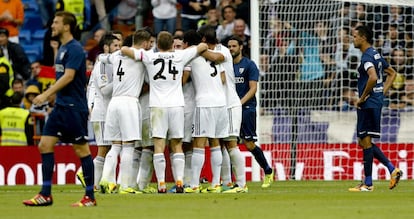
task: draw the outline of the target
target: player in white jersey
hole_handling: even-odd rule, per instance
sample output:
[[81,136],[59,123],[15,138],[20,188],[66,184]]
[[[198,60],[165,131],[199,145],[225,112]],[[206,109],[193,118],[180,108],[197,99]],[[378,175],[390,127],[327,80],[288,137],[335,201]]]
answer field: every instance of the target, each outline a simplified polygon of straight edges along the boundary
[[184,107],[184,132],[183,145],[183,149],[185,156],[184,180],[184,186],[189,186],[191,179],[191,164],[192,150],[193,146],[192,145],[193,141],[192,136],[193,122],[195,107],[195,91],[192,80],[190,76],[191,67],[185,67],[183,74],[183,90],[185,106]]
[[[106,157],[106,160],[100,185],[104,192],[108,186],[108,177],[116,170],[117,158],[122,148],[120,167],[120,172],[125,173],[131,173],[133,166],[133,158],[135,141],[141,140],[141,125],[140,121],[141,113],[138,99],[144,81],[145,69],[142,63],[125,56],[119,51],[107,56],[100,56],[99,60],[113,64],[113,89],[112,98],[109,104],[106,119],[104,136],[106,140],[112,141],[112,146]],[[139,55],[139,49],[149,49],[151,45],[150,40],[151,34],[144,30],[139,30],[134,33],[133,40],[134,44],[131,50]],[[138,193],[138,191],[130,187],[136,180],[129,174],[121,174],[120,183],[120,188],[119,193],[123,194],[132,193]]]
[[[228,48],[223,45],[219,44],[210,43],[208,47],[223,55],[223,59],[221,64],[226,74],[226,80],[225,87],[227,108],[229,120],[229,137],[222,139],[223,145],[226,147],[222,147],[223,159],[221,176],[223,181],[223,184],[228,186],[231,185],[231,168],[233,166],[236,183],[223,193],[240,193],[247,192],[245,172],[245,162],[237,143],[237,139],[239,136],[242,119],[242,105],[236,90],[232,56]],[[206,27],[202,29],[206,40],[213,37],[212,32],[215,29],[207,29],[210,27]]]
[[[105,157],[111,146],[111,142],[104,140],[104,126],[107,107],[112,95],[112,64],[105,64],[99,61],[98,60],[95,64],[91,74],[88,86],[88,91],[90,95],[88,95],[88,106],[90,106],[90,121],[92,125],[98,150],[97,155],[93,161],[94,163],[94,186],[97,191],[99,188],[99,182],[101,178]],[[121,44],[119,39],[111,33],[108,33],[104,35],[99,43],[105,55],[106,54],[112,53],[120,49]],[[83,174],[80,170],[77,174],[78,179],[84,184]],[[115,177],[109,181],[115,182]]]
[[[192,125],[195,106],[195,91],[191,80],[189,68],[185,67],[183,71],[183,80],[182,78],[184,101],[185,105],[184,106],[184,136],[182,140],[182,146],[185,158],[184,177],[183,182],[185,187],[190,184],[191,176],[191,170],[192,140]],[[174,41],[173,46],[174,50],[181,50],[188,47],[183,43],[183,37],[179,36],[174,36]],[[175,156],[170,147],[170,161]],[[176,190],[175,186],[168,191],[175,194]],[[175,170],[172,165],[172,172],[175,180]]]
[[150,85],[151,131],[154,144],[154,167],[158,183],[158,193],[166,193],[165,174],[166,163],[164,155],[167,133],[170,138],[170,143],[174,153],[172,164],[175,168],[176,178],[177,193],[183,192],[184,156],[182,149],[182,141],[184,129],[184,99],[182,89],[182,80],[183,68],[188,62],[199,54],[207,50],[207,45],[203,44],[183,50],[172,51],[173,39],[171,34],[165,31],[158,33],[157,42],[157,47],[159,52],[141,50],[140,53],[133,53],[130,48],[124,47],[121,49],[122,53],[144,63],[148,73]]
[[149,81],[147,73],[144,78],[146,78],[139,99],[141,107],[142,117],[142,140],[138,142],[136,150],[141,150],[141,153],[137,180],[138,184],[138,190],[144,193],[156,193],[157,191],[156,189],[150,186],[153,170],[153,162],[154,146],[151,135],[150,130],[150,118],[149,95]]
[[[237,144],[237,139],[239,136],[242,119],[242,107],[241,102],[235,87],[235,79],[233,67],[233,58],[228,48],[220,44],[216,43],[215,29],[210,26],[203,26],[199,31],[207,45],[208,43],[209,49],[215,50],[215,53],[206,53],[205,55],[208,59],[221,64],[226,76],[225,87],[227,112],[229,120],[229,137],[225,138],[221,141],[223,145],[222,150],[223,156],[221,174],[222,179],[225,186],[224,193],[238,193],[247,192],[245,173],[245,164],[244,159]],[[233,167],[236,180],[236,184],[232,185],[231,180],[231,166]]]
[[[137,142],[134,152],[134,159],[133,172],[131,173],[132,177],[138,176],[137,177],[138,190],[144,193],[156,193],[158,190],[150,186],[150,182],[152,178],[153,169],[153,162],[154,146],[151,135],[150,130],[150,118],[149,95],[149,83],[148,74],[145,74],[145,81],[140,94],[139,100],[141,108],[142,140]],[[151,33],[150,41],[151,43],[151,48],[153,51],[156,38],[152,31],[147,28],[144,29]]]
[[[204,164],[205,158],[205,147],[207,144],[207,139],[210,139],[211,161],[211,165],[213,176],[211,186],[205,192],[221,192],[220,181],[220,173],[222,158],[219,140],[217,140],[228,136],[228,119],[226,111],[226,101],[223,84],[225,79],[224,75],[219,66],[203,57],[197,57],[191,61],[191,77],[196,93],[195,97],[196,105],[193,123],[194,129],[193,133],[194,141],[193,155],[191,161],[191,169],[192,171],[190,187],[184,190],[189,193],[200,192],[199,185],[199,181],[201,170]],[[202,38],[194,31],[187,31],[184,37],[184,41],[190,45],[196,44]],[[205,53],[211,53],[209,51]]]

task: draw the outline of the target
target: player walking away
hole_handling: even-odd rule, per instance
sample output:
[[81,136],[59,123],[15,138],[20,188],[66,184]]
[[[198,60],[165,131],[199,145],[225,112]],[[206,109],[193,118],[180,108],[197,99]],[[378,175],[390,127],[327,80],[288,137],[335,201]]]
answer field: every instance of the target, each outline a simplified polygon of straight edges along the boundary
[[[94,190],[100,190],[99,184],[102,174],[105,157],[111,146],[111,141],[104,141],[104,128],[106,112],[109,102],[112,96],[112,64],[105,64],[98,60],[95,64],[91,74],[90,80],[88,86],[88,106],[91,106],[90,112],[91,110],[90,120],[92,124],[96,143],[98,147],[97,155],[93,160],[95,169],[94,170]],[[120,49],[120,39],[111,33],[108,33],[104,35],[99,43],[104,54],[112,53]],[[85,186],[84,179],[82,170],[77,172],[77,177],[81,182],[83,186]]]
[[228,47],[233,57],[233,63],[236,85],[236,89],[242,105],[242,114],[241,137],[244,141],[244,143],[249,151],[253,154],[256,160],[264,171],[265,175],[262,188],[269,188],[274,179],[274,171],[269,165],[265,158],[262,149],[254,144],[257,139],[256,130],[256,104],[257,104],[255,96],[257,89],[257,85],[259,77],[259,71],[255,63],[242,55],[243,43],[241,39],[236,36],[232,36],[228,42]]
[[[133,161],[135,141],[141,140],[141,112],[138,98],[140,94],[143,85],[145,69],[143,64],[123,55],[120,50],[110,55],[100,55],[99,60],[105,63],[112,63],[113,67],[113,89],[112,98],[109,103],[106,118],[104,135],[106,140],[112,141],[112,146],[106,157],[101,182],[100,181],[101,189],[104,193],[112,189],[108,181],[115,171],[117,163],[118,156],[122,150],[120,166],[120,185],[119,194],[131,194],[142,193],[129,186],[136,182],[136,178],[133,178]],[[140,55],[140,49],[149,49],[151,45],[150,40],[151,34],[144,30],[139,30],[134,33],[133,40],[134,44],[131,50]]]
[[22,201],[27,206],[47,206],[53,204],[53,199],[51,193],[52,181],[54,169],[54,146],[59,140],[65,143],[72,143],[75,153],[80,159],[86,184],[84,197],[78,202],[71,205],[75,207],[85,207],[96,206],[93,187],[94,179],[94,166],[86,136],[87,136],[87,129],[88,111],[85,88],[87,83],[85,58],[82,46],[73,36],[76,25],[76,18],[72,13],[66,12],[57,12],[51,26],[52,32],[52,36],[58,37],[62,45],[59,49],[57,55],[55,62],[56,76],[57,82],[33,100],[33,104],[40,105],[44,103],[49,96],[56,94],[56,101],[55,106],[46,123],[43,132],[39,145],[39,149],[42,159],[42,165],[43,181],[40,193],[31,199]]
[[[403,173],[399,168],[395,168],[394,166],[383,153],[381,149],[372,142],[372,138],[379,138],[380,134],[381,112],[383,104],[384,94],[386,94],[396,76],[396,72],[372,46],[373,40],[373,33],[371,29],[366,26],[358,26],[353,33],[355,48],[359,48],[363,54],[361,58],[361,63],[358,69],[359,74],[358,85],[359,98],[357,102],[357,130],[358,144],[363,150],[364,171],[365,181],[353,188],[349,188],[349,191],[358,192],[370,192],[374,190],[372,179],[372,170],[373,158],[377,159],[385,166],[386,166],[391,174],[389,189],[392,189],[396,187]],[[387,74],[385,82],[383,82],[384,71]]]
[[157,44],[158,52],[141,50],[139,54],[134,53],[130,48],[125,47],[121,48],[123,54],[135,59],[141,61],[145,64],[149,77],[150,91],[151,129],[154,145],[154,167],[158,183],[158,193],[166,193],[165,174],[166,162],[164,154],[166,142],[167,132],[170,139],[170,146],[174,153],[172,161],[173,169],[175,169],[176,185],[176,193],[183,193],[184,158],[184,154],[182,150],[182,140],[184,133],[184,100],[182,88],[182,80],[183,68],[188,62],[199,54],[207,50],[207,45],[203,44],[183,50],[172,51],[173,40],[173,36],[165,31],[158,33]]

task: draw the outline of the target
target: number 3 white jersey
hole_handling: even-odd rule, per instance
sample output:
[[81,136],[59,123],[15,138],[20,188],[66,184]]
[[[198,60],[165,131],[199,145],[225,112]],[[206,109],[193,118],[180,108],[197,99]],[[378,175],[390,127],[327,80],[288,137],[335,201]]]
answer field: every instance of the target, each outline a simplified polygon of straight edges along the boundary
[[191,75],[196,94],[195,98],[197,107],[215,107],[226,106],[226,99],[224,91],[224,86],[221,79],[221,73],[223,69],[221,69],[221,65],[216,65],[210,61],[207,60],[203,57],[198,57],[191,61]]
[[184,98],[182,88],[182,81],[183,69],[186,64],[197,55],[197,47],[192,47],[184,50],[177,50],[173,52],[164,52],[142,51],[142,54],[135,54],[135,58],[139,60],[141,59],[147,69],[150,83],[150,107],[171,107],[184,106]]
[[[145,72],[145,68],[142,63],[132,59],[127,56],[123,56],[120,51],[118,51],[113,53],[107,58],[113,66],[113,90],[112,97],[121,96],[139,97],[144,80]],[[135,53],[140,53],[141,50],[138,50],[132,47]],[[99,59],[105,63],[105,59]]]
[[215,48],[214,52],[220,52],[225,58],[224,62],[221,63],[222,67],[226,74],[226,83],[225,87],[226,95],[227,107],[229,108],[239,106],[241,106],[240,98],[237,93],[235,85],[235,77],[233,63],[233,59],[231,54],[228,48],[220,44],[217,44]]

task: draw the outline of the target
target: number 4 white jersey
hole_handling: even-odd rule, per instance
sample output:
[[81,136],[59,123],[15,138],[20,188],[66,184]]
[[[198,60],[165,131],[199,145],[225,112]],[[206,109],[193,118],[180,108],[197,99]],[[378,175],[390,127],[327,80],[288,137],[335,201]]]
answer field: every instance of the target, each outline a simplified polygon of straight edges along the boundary
[[182,81],[183,69],[186,64],[197,55],[197,47],[192,47],[184,50],[177,50],[173,52],[164,52],[142,51],[142,54],[134,54],[137,60],[141,59],[147,69],[150,82],[150,107],[171,107],[184,106],[184,98],[182,88]]
[[[144,80],[145,72],[145,68],[142,63],[121,54],[121,52],[117,51],[108,56],[107,59],[113,66],[113,90],[112,97],[121,96],[139,97]],[[135,53],[139,53],[141,51],[131,47]],[[101,61],[105,62],[105,58],[100,58]]]

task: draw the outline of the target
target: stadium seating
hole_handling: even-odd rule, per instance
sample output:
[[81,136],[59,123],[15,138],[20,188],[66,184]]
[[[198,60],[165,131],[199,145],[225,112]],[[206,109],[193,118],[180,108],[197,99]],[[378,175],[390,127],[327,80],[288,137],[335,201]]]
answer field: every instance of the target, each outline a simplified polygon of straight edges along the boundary
[[39,12],[39,7],[36,1],[34,0],[28,0],[30,1],[25,0],[23,1],[22,2],[24,6],[25,13],[30,12],[28,11],[33,12],[37,12],[35,13]]
[[33,34],[36,30],[43,29],[43,23],[40,16],[37,13],[33,13],[29,11],[27,13],[25,10],[25,18],[23,24],[21,28],[23,30],[30,30]]
[[32,43],[38,45],[39,45],[41,54],[43,54],[43,40],[45,36],[45,34],[47,31],[47,29],[38,29],[40,30],[36,30],[33,34],[32,32]]
[[22,44],[23,49],[28,57],[30,62],[32,62],[40,59],[41,57],[41,51],[39,45],[35,44],[29,45]]
[[32,31],[23,29],[19,31],[19,43],[22,44],[27,44],[25,45],[31,44],[31,32]]

